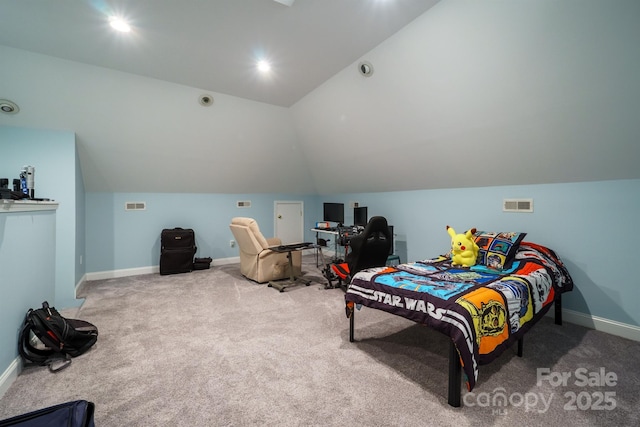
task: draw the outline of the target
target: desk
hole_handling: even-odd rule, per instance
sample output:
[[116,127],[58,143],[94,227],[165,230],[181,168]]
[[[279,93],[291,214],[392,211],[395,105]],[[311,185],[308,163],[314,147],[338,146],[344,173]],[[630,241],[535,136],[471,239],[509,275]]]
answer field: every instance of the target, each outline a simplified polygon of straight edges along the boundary
[[[334,243],[334,253],[332,262],[338,261],[338,241],[339,233],[336,229],[316,228],[312,228],[311,231],[316,233],[316,243],[318,243],[319,234],[326,234],[333,235]],[[316,267],[319,267],[318,257],[316,251]],[[324,263],[324,257],[323,259],[323,265]]]
[[299,277],[295,277],[294,273],[292,257],[292,252],[297,251],[301,251],[309,249],[321,249],[318,244],[304,242],[306,243],[296,243],[288,245],[282,245],[269,247],[270,250],[281,253],[287,253],[287,256],[289,264],[290,277],[287,279],[276,281],[269,281],[268,286],[283,292],[285,288],[292,286],[299,282],[309,286],[312,281]]
[[[322,233],[332,235],[334,236],[334,256],[332,260],[333,263],[341,263],[346,257],[349,245],[348,243],[349,239],[359,234],[364,229],[353,226],[348,226],[344,227],[339,227],[327,229],[319,228],[312,228],[311,231],[316,233],[316,242],[317,244],[319,234]],[[338,246],[344,246],[343,258],[340,258],[338,250]],[[345,238],[344,242],[339,242],[343,237]],[[316,257],[316,266],[318,266],[318,261]]]

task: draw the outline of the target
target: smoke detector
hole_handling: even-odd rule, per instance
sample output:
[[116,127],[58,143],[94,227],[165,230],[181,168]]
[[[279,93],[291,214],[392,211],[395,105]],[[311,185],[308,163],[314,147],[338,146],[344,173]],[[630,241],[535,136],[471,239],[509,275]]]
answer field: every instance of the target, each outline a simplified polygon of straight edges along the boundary
[[4,99],[0,99],[0,112],[7,114],[14,114],[19,113],[20,109],[17,104],[9,100]]
[[212,105],[214,100],[213,97],[213,96],[206,94],[199,96],[199,103],[203,106],[210,106]]

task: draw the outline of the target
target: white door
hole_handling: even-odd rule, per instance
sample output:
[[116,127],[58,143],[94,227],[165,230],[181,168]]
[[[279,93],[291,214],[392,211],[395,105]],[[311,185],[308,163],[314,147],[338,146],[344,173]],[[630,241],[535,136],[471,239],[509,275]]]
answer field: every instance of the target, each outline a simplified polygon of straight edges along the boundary
[[280,238],[283,244],[297,243],[304,241],[304,225],[303,202],[299,201],[275,201],[275,236]]

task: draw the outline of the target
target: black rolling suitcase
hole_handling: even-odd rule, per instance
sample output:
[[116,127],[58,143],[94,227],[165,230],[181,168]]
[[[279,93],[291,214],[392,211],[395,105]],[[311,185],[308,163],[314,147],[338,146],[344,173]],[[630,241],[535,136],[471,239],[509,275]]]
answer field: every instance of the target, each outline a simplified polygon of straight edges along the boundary
[[77,400],[45,408],[14,417],[4,420],[0,420],[0,427],[40,427],[44,426],[51,427],[94,427],[94,412],[95,408],[94,403],[83,400]]
[[162,230],[161,235],[160,274],[164,275],[191,272],[193,269],[195,253],[197,249],[195,243],[195,235],[192,229],[175,228],[173,229],[166,229]]

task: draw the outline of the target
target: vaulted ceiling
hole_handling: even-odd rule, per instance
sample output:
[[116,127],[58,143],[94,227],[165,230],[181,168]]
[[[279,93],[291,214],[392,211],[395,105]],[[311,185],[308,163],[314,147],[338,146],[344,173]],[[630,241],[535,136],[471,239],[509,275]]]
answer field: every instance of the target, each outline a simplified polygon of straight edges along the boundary
[[[463,1],[391,0],[294,0],[290,7],[274,0],[138,0],[134,2],[121,0],[0,0],[0,96],[20,105],[19,115],[0,114],[0,125],[75,131],[86,191],[322,194],[536,184],[640,178],[640,119],[640,49],[640,1],[604,2],[600,0]],[[129,34],[113,34],[106,21],[112,13],[128,18],[133,28]],[[271,62],[271,74],[259,74],[254,65],[263,57]],[[375,71],[370,77],[361,76],[356,65],[368,60]],[[204,107],[197,101],[204,95],[213,96],[213,104]]]
[[[279,2],[272,0],[86,0],[0,0],[0,44],[24,50],[155,78],[188,86],[281,106],[290,106],[342,69],[376,46],[434,5],[438,0],[291,0]],[[108,25],[110,16],[126,17],[132,28],[132,32],[115,34]],[[265,59],[271,63],[272,69],[268,75],[260,75],[256,70],[256,62]]]

